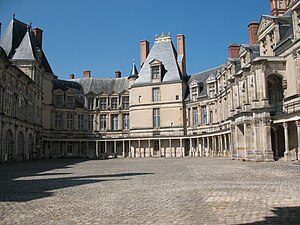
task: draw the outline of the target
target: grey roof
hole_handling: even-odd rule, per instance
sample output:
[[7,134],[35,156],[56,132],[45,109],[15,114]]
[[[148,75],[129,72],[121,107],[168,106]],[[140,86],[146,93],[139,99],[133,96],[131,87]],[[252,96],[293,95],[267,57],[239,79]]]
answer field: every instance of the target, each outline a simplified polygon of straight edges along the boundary
[[127,77],[123,77],[125,78],[82,78],[74,79],[74,82],[76,82],[80,84],[83,88],[85,94],[89,93],[90,92],[97,94],[101,93],[106,94],[110,94],[114,92],[119,93],[128,90],[129,86],[129,82]]
[[137,78],[138,76],[138,72],[136,67],[135,62],[133,62],[131,72],[128,78],[128,79],[131,78]]
[[198,82],[198,84],[202,86],[203,88],[199,94],[200,98],[202,96],[206,96],[207,94],[207,87],[206,82],[207,78],[211,76],[216,77],[217,77],[218,74],[221,68],[221,66],[220,66],[207,70],[191,75],[189,78],[188,84],[189,84],[194,81],[194,80]]
[[[0,40],[0,45],[4,50],[9,59],[16,60],[40,60],[42,66],[44,67],[45,71],[54,74],[49,63],[42,49],[39,48],[38,42],[32,30],[31,26],[28,25],[14,18],[13,18],[5,32]],[[36,53],[41,50],[41,54]],[[40,55],[41,59],[38,59],[38,55]]]
[[34,47],[36,46],[36,43],[32,43],[35,41],[35,38],[30,37],[31,35],[30,31],[28,30],[25,35],[22,41],[16,51],[12,58],[14,60],[34,60],[36,59],[35,52],[33,48]]
[[147,58],[140,71],[138,79],[135,81],[134,85],[137,84],[144,84],[151,83],[151,72],[150,63],[155,59],[161,61],[165,69],[165,73],[162,82],[171,81],[181,81],[181,75],[178,67],[177,60],[177,53],[173,45],[170,37],[164,37],[166,38],[162,41],[155,41],[155,42]]
[[57,79],[58,80],[53,80],[53,90],[55,90],[59,89],[65,91],[70,90],[68,89],[72,89],[76,92],[74,93],[80,94],[84,94],[83,88],[82,87],[79,83],[72,81],[61,80]]
[[5,51],[8,58],[11,58],[14,53],[15,53],[15,49],[18,48],[18,47],[23,39],[23,38],[27,31],[27,27],[28,25],[14,18],[13,18],[10,23],[0,40],[0,45]]

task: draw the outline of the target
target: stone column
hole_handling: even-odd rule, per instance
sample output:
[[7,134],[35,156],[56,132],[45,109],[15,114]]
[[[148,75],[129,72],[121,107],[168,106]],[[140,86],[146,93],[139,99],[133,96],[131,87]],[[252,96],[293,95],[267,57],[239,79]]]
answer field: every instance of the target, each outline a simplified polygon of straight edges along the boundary
[[124,158],[126,156],[125,151],[125,141],[123,139],[122,144],[122,154]]
[[138,143],[138,147],[139,157],[142,157],[141,150],[141,142],[139,138]]
[[236,84],[237,86],[237,108],[240,108],[241,104],[240,106],[240,91],[239,82],[238,80]]
[[263,156],[261,148],[260,140],[261,136],[259,135],[261,135],[259,131],[260,127],[260,123],[259,119],[254,119],[253,123],[254,135],[254,144],[255,148],[254,146],[255,153],[254,160],[257,161],[261,161],[263,160]]
[[159,157],[163,156],[162,155],[161,148],[161,139],[159,139]]
[[170,153],[170,157],[173,157],[172,150],[172,143],[171,139],[169,139],[169,143]]
[[223,157],[223,152],[224,152],[223,148],[224,150],[223,143],[223,135],[218,136],[220,137],[220,141],[219,154],[220,157]]
[[193,147],[192,143],[192,139],[190,137],[190,141],[189,154],[190,158],[191,157],[193,153],[192,154],[193,150],[192,152]]
[[284,157],[286,161],[289,161],[290,160],[289,153],[289,144],[288,129],[288,123],[284,122],[286,123],[283,123],[284,131],[285,144],[285,148]]
[[227,136],[229,135],[225,134],[224,137],[224,146],[223,157],[227,157],[228,147],[227,140]]
[[274,161],[274,154],[272,150],[271,132],[271,119],[269,118],[265,118],[263,121],[263,141],[264,151],[265,161]]
[[182,145],[182,138],[180,138],[180,144],[181,156],[184,157],[185,157],[184,149]]
[[149,156],[150,158],[153,154],[153,153],[151,149],[151,142],[149,138],[148,141],[148,146]]
[[206,155],[207,157],[210,156],[210,142],[209,137],[205,138],[207,139],[207,148]]
[[199,146],[199,138],[196,139],[197,143],[197,147],[196,148],[197,152],[196,150],[196,156],[200,157],[198,156],[200,156],[199,149],[200,149]]
[[298,161],[300,161],[300,121],[296,121],[295,124],[296,122],[297,130],[297,134],[298,142],[298,146],[297,151],[298,149],[297,158],[298,156]]
[[131,140],[129,140],[128,149],[128,153],[130,158],[132,158],[131,145]]
[[99,154],[98,150],[99,146],[99,141],[96,140],[96,145],[95,154],[96,158],[99,158]]
[[235,137],[236,129],[235,125],[233,123],[231,126],[231,137],[230,135],[231,142],[231,146],[230,144],[231,150],[231,159],[237,159],[237,153],[236,146],[235,142],[237,141]]

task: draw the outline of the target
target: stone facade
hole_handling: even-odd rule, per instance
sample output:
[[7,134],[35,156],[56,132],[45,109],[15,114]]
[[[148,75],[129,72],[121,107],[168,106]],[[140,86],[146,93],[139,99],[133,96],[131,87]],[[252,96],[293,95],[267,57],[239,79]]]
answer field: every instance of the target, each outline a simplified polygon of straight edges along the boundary
[[[21,53],[11,53],[8,48],[6,34],[9,28],[1,39],[0,86],[1,94],[0,121],[1,161],[41,158],[83,157],[88,158],[125,157],[182,157],[187,156],[224,157],[251,161],[300,160],[299,140],[300,134],[300,82],[299,75],[300,29],[299,25],[300,1],[271,1],[272,16],[262,16],[260,23],[251,22],[248,27],[250,44],[233,44],[229,46],[229,56],[225,63],[214,68],[191,75],[186,74],[185,37],[181,34],[177,35],[177,49],[175,48],[169,35],[157,36],[151,49],[147,40],[140,41],[141,52],[140,69],[139,73],[134,62],[129,77],[121,77],[121,72],[116,70],[116,78],[92,78],[91,71],[84,71],[83,78],[76,78],[72,73],[69,80],[60,80],[54,76],[42,50],[42,30],[28,27],[20,41],[12,41],[19,49],[26,44],[26,38],[31,38],[31,44],[36,43],[34,47],[34,56],[31,60],[25,59]],[[33,111],[26,105],[26,115],[36,115],[28,118],[18,116],[17,107],[22,106],[19,100],[20,87],[26,90],[25,104],[29,104],[28,96],[34,96]],[[25,147],[21,149],[21,142],[14,138],[23,135]],[[14,18],[12,23],[22,27],[21,23]],[[8,105],[16,109],[12,115],[8,109]],[[8,93],[12,93],[13,100],[7,100]],[[31,136],[33,141],[27,139]],[[17,156],[21,152],[22,157]]]

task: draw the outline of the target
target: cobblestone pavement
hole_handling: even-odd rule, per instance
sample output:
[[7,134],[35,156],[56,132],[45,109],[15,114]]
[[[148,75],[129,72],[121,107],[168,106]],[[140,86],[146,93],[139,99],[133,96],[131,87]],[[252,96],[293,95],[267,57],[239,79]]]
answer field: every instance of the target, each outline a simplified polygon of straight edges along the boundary
[[60,224],[64,225],[75,224],[220,224],[300,224],[300,164],[296,164],[280,162],[264,163],[233,161],[227,159],[197,158],[182,158],[178,159],[156,158],[144,158],[142,159],[118,159],[85,161],[75,160],[59,160],[35,161],[0,165],[0,224]]

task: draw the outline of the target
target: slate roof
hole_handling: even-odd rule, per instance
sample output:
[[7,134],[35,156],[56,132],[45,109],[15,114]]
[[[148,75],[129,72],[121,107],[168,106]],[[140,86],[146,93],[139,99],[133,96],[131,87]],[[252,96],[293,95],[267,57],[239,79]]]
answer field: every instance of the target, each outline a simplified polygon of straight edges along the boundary
[[[44,67],[45,71],[54,74],[49,63],[42,49],[39,48],[38,42],[32,30],[31,26],[24,23],[14,18],[13,18],[10,23],[8,27],[0,40],[0,45],[4,50],[9,59],[15,60],[40,60],[41,64]],[[41,59],[38,58],[39,54]],[[42,51],[39,53],[38,55],[38,51]]]
[[189,84],[195,80],[203,87],[202,91],[199,93],[199,97],[202,97],[207,95],[207,86],[206,82],[207,78],[211,76],[216,77],[217,77],[218,74],[221,68],[221,66],[220,66],[207,70],[194,74],[189,77],[188,84]]
[[82,87],[79,83],[72,81],[63,80],[57,79],[58,80],[53,80],[53,90],[57,90],[59,89],[63,91],[68,91],[66,90],[72,89],[78,94],[84,94],[83,88]]
[[167,36],[163,41],[155,41],[154,45],[153,46],[140,71],[138,79],[135,81],[134,85],[137,84],[144,84],[151,83],[151,70],[150,65],[149,63],[156,59],[162,62],[166,72],[164,75],[162,82],[173,81],[180,81],[182,80],[180,72],[178,67],[177,60],[177,53],[174,47],[170,37]]
[[118,93],[128,90],[129,86],[129,82],[127,77],[123,77],[125,78],[80,78],[74,79],[74,82],[76,82],[82,86],[85,94],[92,92],[93,93],[97,94],[101,93],[106,94],[112,94],[113,92]]
[[138,76],[138,72],[134,61],[133,63],[130,75],[129,75],[128,79],[133,78],[137,78]]

